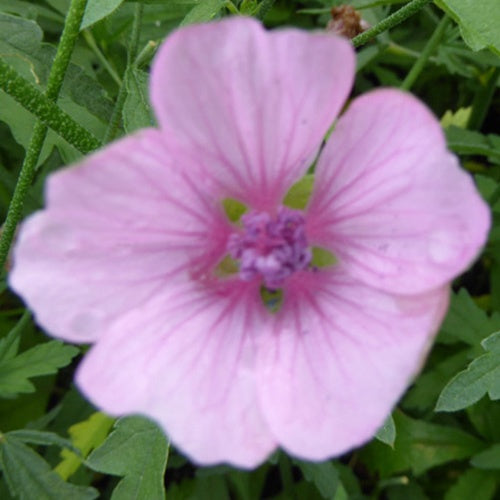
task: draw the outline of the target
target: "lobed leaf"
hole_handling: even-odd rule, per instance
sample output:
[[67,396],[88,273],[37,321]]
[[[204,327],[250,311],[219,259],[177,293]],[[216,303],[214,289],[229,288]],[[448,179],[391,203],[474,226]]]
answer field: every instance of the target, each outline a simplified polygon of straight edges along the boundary
[[15,437],[11,435],[2,435],[0,439],[0,464],[9,489],[12,496],[24,500],[59,500],[68,498],[74,500],[92,500],[98,496],[97,491],[93,488],[74,485],[63,481],[56,473],[52,471],[49,464],[38,454]]
[[91,453],[86,462],[87,466],[96,471],[123,477],[113,492],[112,499],[131,498],[149,500],[163,499],[165,494],[163,479],[168,456],[168,443],[162,431],[152,422],[142,417],[135,416],[123,418],[117,421],[113,431],[102,445]]
[[5,397],[9,397],[21,393],[28,393],[34,391],[34,386],[29,378],[56,373],[58,369],[68,365],[75,356],[79,353],[79,349],[73,346],[66,345],[56,340],[40,344],[12,358],[5,360],[0,360],[0,396]]

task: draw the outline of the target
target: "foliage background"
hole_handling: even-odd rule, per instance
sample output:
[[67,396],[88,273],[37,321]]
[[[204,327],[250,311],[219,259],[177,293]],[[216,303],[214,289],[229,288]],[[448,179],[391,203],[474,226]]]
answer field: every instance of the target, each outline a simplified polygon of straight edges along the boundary
[[[50,339],[36,327],[20,300],[7,289],[8,261],[0,277],[0,498],[75,500],[96,498],[131,499],[259,499],[402,499],[489,500],[500,496],[500,224],[500,33],[500,5],[497,0],[438,0],[434,2],[394,0],[355,0],[348,2],[360,10],[364,19],[375,27],[405,6],[419,4],[416,13],[399,24],[391,23],[375,39],[359,41],[355,95],[380,86],[404,87],[423,99],[442,120],[450,148],[460,156],[463,167],[471,173],[493,212],[493,227],[484,253],[474,266],[454,283],[451,307],[424,368],[373,442],[336,460],[315,464],[299,461],[279,452],[255,471],[241,471],[224,466],[197,469],[168,444],[162,433],[146,419],[132,416],[115,421],[92,408],[72,385],[73,372],[85,348],[66,345]],[[121,0],[89,0],[57,105],[101,142],[154,123],[148,100],[148,67],[157,45],[175,27],[240,12],[264,18],[267,27],[291,25],[309,29],[325,29],[334,0],[144,0],[140,3]],[[0,58],[43,92],[69,7],[70,0],[0,0]],[[1,70],[0,117],[0,211],[5,219],[37,119],[13,98]],[[48,172],[79,159],[83,153],[50,129],[34,167],[20,215],[25,216],[43,205],[43,184]]]

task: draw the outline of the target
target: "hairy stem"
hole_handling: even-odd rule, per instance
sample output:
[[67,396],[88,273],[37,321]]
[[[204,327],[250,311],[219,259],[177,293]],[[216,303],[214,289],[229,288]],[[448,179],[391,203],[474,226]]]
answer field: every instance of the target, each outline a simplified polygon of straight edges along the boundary
[[65,140],[79,151],[85,154],[100,147],[101,143],[90,132],[80,125],[69,115],[60,108],[34,85],[20,75],[0,57],[0,88],[4,91],[46,125],[52,129]]
[[369,29],[352,39],[353,47],[359,47],[381,33],[401,23],[422,9],[427,4],[432,0],[412,0],[412,1],[388,17]]
[[[0,238],[0,269],[4,268],[16,228],[21,218],[26,197],[33,180],[38,160],[47,132],[47,126],[37,120],[35,126],[9,207]],[[65,24],[49,76],[45,93],[45,98],[50,101],[55,101],[59,94],[79,31],[87,0],[72,0],[70,5]]]

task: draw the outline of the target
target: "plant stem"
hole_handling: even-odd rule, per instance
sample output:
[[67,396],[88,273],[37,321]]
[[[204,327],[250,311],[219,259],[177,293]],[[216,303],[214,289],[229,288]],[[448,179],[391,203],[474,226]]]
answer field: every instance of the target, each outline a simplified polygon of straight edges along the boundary
[[450,19],[445,15],[441,20],[434,32],[421,53],[404,80],[400,89],[408,91],[413,85],[424,68],[429,58],[440,42],[445,31],[449,25]]
[[49,99],[34,85],[20,75],[0,57],[0,88],[14,99],[37,118],[52,129],[65,140],[79,151],[85,154],[100,147],[101,143],[90,132],[80,125],[70,116]]
[[127,95],[127,77],[134,63],[137,56],[143,10],[143,3],[137,3],[135,9],[134,18],[127,57],[127,66],[124,73],[122,82],[116,99],[114,108],[107,128],[103,138],[103,143],[106,144],[114,139],[122,116],[122,111]]
[[[4,268],[17,225],[22,216],[25,199],[33,180],[38,160],[47,132],[47,126],[39,121],[36,121],[35,126],[9,207],[0,238],[0,269]],[[88,0],[72,0],[68,12],[65,24],[49,76],[45,93],[45,98],[51,101],[56,100],[60,92],[78,34],[85,9]]]
[[120,86],[122,82],[120,78],[114,68],[110,64],[99,48],[91,32],[87,29],[82,31],[82,35],[89,46],[93,51],[103,66],[108,72],[112,79]]
[[255,17],[260,20],[263,21],[268,12],[274,4],[275,0],[262,0],[262,1],[257,12]]
[[412,0],[412,1],[388,17],[369,29],[352,39],[353,47],[359,47],[381,33],[401,23],[422,9],[425,5],[432,0]]
[[238,9],[231,0],[226,0],[225,5],[225,6],[231,13],[235,15],[239,15],[240,14]]
[[491,73],[485,86],[482,86],[475,96],[472,107],[472,112],[468,124],[468,128],[472,130],[480,130],[488,111],[500,77],[500,67],[497,67],[491,70]]

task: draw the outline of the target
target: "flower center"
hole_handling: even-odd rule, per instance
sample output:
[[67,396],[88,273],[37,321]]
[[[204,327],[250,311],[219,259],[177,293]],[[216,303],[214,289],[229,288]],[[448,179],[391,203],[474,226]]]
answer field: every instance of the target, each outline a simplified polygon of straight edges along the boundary
[[312,254],[308,244],[305,232],[305,222],[301,212],[284,207],[281,207],[274,219],[269,213],[253,211],[245,214],[241,217],[243,231],[232,233],[228,240],[227,249],[232,258],[239,261],[239,275],[242,280],[249,281],[259,276],[262,278],[264,286],[270,290],[276,290],[280,288],[286,279],[295,272],[307,268],[311,262]]

